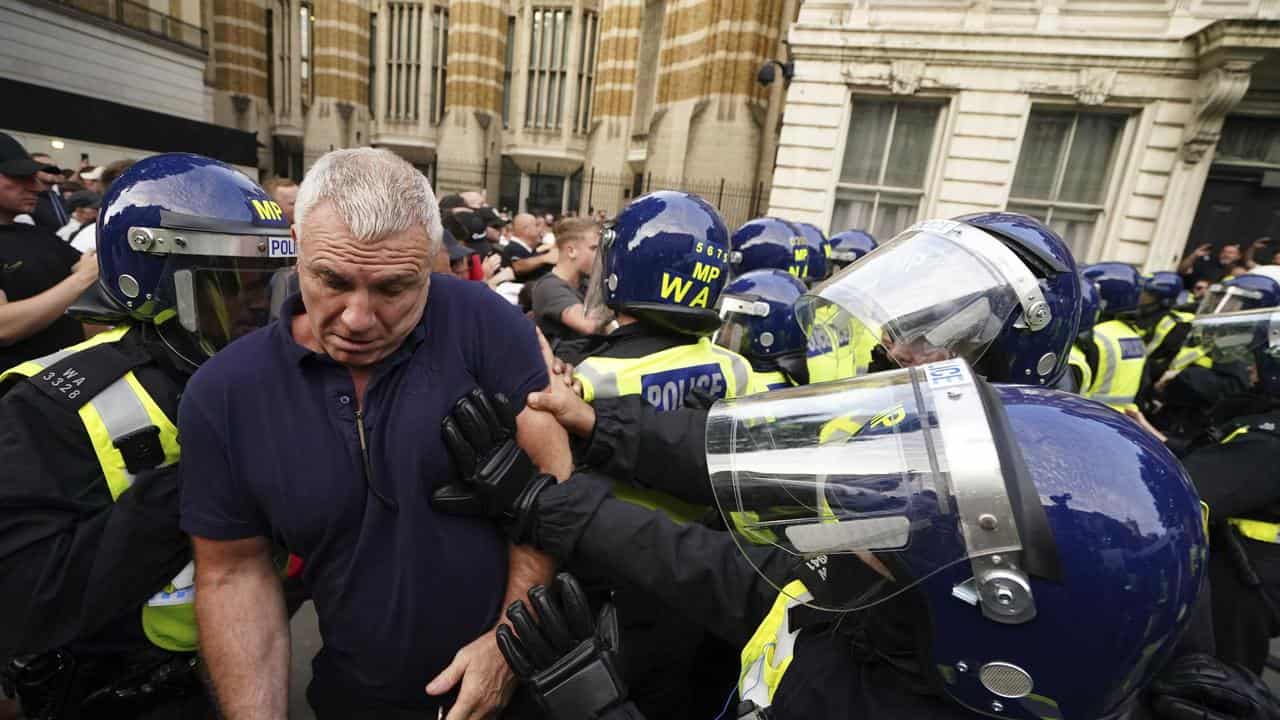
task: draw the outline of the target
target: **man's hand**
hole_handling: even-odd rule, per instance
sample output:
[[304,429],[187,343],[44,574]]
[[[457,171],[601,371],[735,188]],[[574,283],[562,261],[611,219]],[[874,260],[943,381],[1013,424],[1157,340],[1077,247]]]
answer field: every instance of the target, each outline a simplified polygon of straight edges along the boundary
[[1145,430],[1154,436],[1163,443],[1167,441],[1167,436],[1155,427],[1145,416],[1141,411],[1135,408],[1126,408],[1123,413]]
[[432,504],[439,511],[452,514],[483,516],[500,520],[509,537],[517,543],[528,542],[535,518],[533,509],[538,493],[556,481],[554,477],[539,473],[527,454],[518,446],[516,418],[503,395],[492,396],[478,388],[458,400],[451,414],[442,423],[443,438],[460,476],[460,482],[439,488],[433,493]]
[[87,290],[97,280],[99,272],[99,267],[96,255],[96,250],[91,249],[83,254],[72,267],[71,276],[82,286],[81,290]]
[[549,386],[543,391],[529,394],[526,400],[528,407],[549,413],[568,431],[578,437],[590,437],[594,429],[596,418],[594,409],[581,398],[581,385],[573,379],[572,367],[554,357],[546,340],[539,331],[538,336],[544,361],[547,365],[550,378]]
[[457,699],[446,716],[446,720],[479,720],[496,717],[499,711],[507,704],[516,686],[516,679],[497,646],[495,632],[490,631],[458,651],[450,665],[426,685],[426,693],[435,696],[446,694],[461,682]]

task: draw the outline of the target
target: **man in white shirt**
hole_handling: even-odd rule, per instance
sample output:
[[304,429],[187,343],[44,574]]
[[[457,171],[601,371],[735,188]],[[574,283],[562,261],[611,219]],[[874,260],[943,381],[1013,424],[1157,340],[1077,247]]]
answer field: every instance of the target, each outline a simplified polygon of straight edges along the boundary
[[61,238],[74,245],[79,236],[91,230],[98,216],[101,200],[101,194],[88,190],[74,192],[68,199],[67,205],[71,215],[70,220],[55,233]]

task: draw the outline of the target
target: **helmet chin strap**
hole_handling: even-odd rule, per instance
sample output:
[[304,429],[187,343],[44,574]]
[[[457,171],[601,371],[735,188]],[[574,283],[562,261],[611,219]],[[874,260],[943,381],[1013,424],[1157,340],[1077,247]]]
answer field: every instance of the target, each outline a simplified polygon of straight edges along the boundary
[[180,332],[178,337],[172,337],[169,328],[176,323],[169,321],[156,326],[157,333],[164,344],[175,357],[188,366],[193,373],[204,361],[192,359],[192,355],[205,354],[186,346],[193,345],[193,338],[185,330]]

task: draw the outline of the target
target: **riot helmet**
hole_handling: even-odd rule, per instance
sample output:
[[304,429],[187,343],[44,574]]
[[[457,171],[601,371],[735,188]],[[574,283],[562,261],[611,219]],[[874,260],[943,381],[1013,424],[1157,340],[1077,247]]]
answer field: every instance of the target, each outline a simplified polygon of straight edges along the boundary
[[759,269],[771,268],[785,271],[804,280],[808,271],[809,246],[799,228],[791,223],[777,218],[764,217],[749,221],[734,231],[731,240],[730,264],[735,275]]
[[1093,328],[1098,322],[1101,306],[1101,299],[1096,285],[1081,273],[1078,274],[1081,292],[1081,306],[1079,326],[1077,334],[1077,339],[1084,340],[1091,337]]
[[825,280],[830,274],[830,246],[828,240],[819,228],[811,223],[793,222],[792,224],[799,230],[807,248],[806,261],[806,269],[802,279],[810,283],[816,283]]
[[758,371],[782,370],[795,384],[807,384],[806,339],[794,315],[794,305],[807,289],[802,281],[786,272],[775,269],[763,269],[748,272],[734,278],[725,288],[720,298],[719,307],[722,324],[714,339],[716,343],[746,357]]
[[1027,216],[993,213],[916,224],[810,292],[797,305],[797,315],[809,339],[811,382],[843,378],[864,371],[910,366],[957,357],[965,358],[990,380],[1052,386],[1061,378],[1078,326],[1081,293],[1074,262],[1064,242],[1048,228]]
[[1181,276],[1177,273],[1172,271],[1158,271],[1142,279],[1142,290],[1143,296],[1141,302],[1145,304],[1153,304],[1164,310],[1172,309],[1177,303],[1184,290]]
[[828,240],[831,252],[830,259],[837,271],[856,261],[878,247],[878,243],[870,233],[864,230],[850,229],[832,235]]
[[1272,307],[1221,314],[1197,316],[1193,321],[1188,344],[1198,346],[1213,360],[1214,367],[1242,367],[1259,391],[1269,396],[1280,397],[1280,308]]
[[[861,612],[909,592],[925,606],[920,663],[949,697],[964,706],[1004,717],[1097,720],[1125,707],[1170,657],[1191,616],[1206,565],[1207,543],[1197,495],[1180,463],[1158,440],[1119,414],[1072,394],[1041,388],[987,385],[961,358],[844,381],[779,390],[716,403],[708,416],[706,446],[714,498],[743,554],[765,579],[809,614]],[[778,578],[762,560],[780,551],[811,571],[803,587]],[[862,558],[877,560],[886,573],[871,572]],[[1097,467],[1107,467],[1107,482],[1098,483]],[[759,553],[759,544],[771,545],[774,553]]]
[[1219,282],[1210,286],[1197,310],[1197,315],[1209,315],[1280,306],[1280,266],[1260,266],[1243,275]]
[[1118,262],[1101,262],[1083,268],[1083,274],[1097,286],[1101,301],[1100,315],[1102,319],[1108,319],[1136,314],[1139,306],[1142,290],[1142,279],[1137,270],[1129,264]]
[[281,209],[260,186],[235,168],[216,160],[193,154],[174,153],[151,156],[134,164],[113,182],[103,201],[96,228],[100,270],[97,285],[72,308],[79,317],[112,323],[127,319],[154,325],[163,341],[190,365],[196,366],[235,339],[267,324],[280,310],[285,295],[294,284],[295,244]]
[[675,191],[658,191],[635,199],[603,229],[586,301],[589,313],[602,306],[674,332],[704,336],[713,334],[721,323],[715,307],[727,278],[729,247],[727,230],[716,211],[699,196]]

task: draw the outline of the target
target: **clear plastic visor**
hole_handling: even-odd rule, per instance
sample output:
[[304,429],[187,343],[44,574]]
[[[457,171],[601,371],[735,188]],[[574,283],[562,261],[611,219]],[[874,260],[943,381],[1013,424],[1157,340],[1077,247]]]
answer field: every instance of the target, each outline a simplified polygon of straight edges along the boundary
[[285,298],[297,288],[294,258],[265,259],[201,258],[198,262],[173,273],[179,323],[184,329],[193,335],[204,352],[212,355],[236,339],[268,324],[280,315]]
[[1252,362],[1256,351],[1266,351],[1274,357],[1280,358],[1280,309],[1264,309],[1224,314],[1220,314],[1198,317],[1192,322],[1192,330],[1187,341],[1187,345],[1197,345],[1205,349],[1216,362]]
[[764,570],[758,546],[771,546],[795,558],[857,562],[875,556],[893,577],[857,587],[840,588],[820,599],[797,598],[824,610],[845,611],[867,607],[899,594],[941,570],[977,555],[1020,550],[1017,534],[971,550],[956,498],[957,488],[969,498],[993,491],[1007,504],[1007,494],[995,444],[972,372],[963,361],[951,361],[845,381],[779,390],[716,403],[709,415],[706,440],[709,470],[716,502],[743,554],[763,576],[782,591],[786,581],[776,581]]
[[1197,315],[1204,316],[1239,312],[1245,309],[1245,303],[1251,300],[1261,299],[1261,294],[1255,291],[1244,288],[1214,284],[1206,292],[1197,310]]
[[747,355],[754,337],[753,326],[757,320],[768,316],[771,308],[767,302],[747,297],[721,296],[718,306],[722,324],[713,337],[713,343],[743,355]]
[[[1007,248],[983,232],[968,227],[963,237],[943,234],[917,225],[898,236],[811,291],[796,304],[796,316],[810,341],[813,355],[815,335],[821,345],[841,346],[847,343],[879,344],[896,367],[907,367],[958,357],[976,363],[1022,303],[1019,292],[1038,291],[1035,277]],[[870,357],[872,348],[854,347],[849,355]]]

